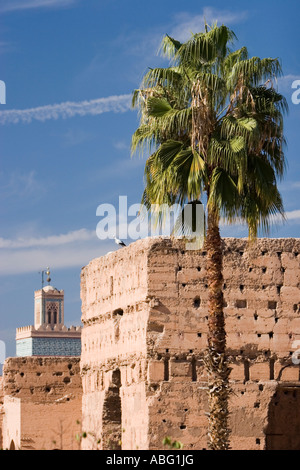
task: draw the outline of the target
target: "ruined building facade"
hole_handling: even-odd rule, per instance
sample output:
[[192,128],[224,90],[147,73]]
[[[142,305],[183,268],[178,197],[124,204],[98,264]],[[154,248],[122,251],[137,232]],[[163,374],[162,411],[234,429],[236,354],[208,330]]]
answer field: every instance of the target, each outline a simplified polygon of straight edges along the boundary
[[[84,441],[83,448],[95,448],[97,440],[101,449],[163,449],[162,442],[166,435],[184,444],[185,449],[207,449],[207,386],[203,355],[207,345],[208,293],[205,251],[188,251],[183,241],[178,240],[149,238],[135,242],[128,247],[91,261],[82,271],[81,291],[83,332],[82,339],[81,370],[83,391],[82,414],[83,428],[95,437]],[[300,344],[300,239],[262,239],[251,245],[244,239],[224,239],[224,306],[227,336],[227,350],[231,368],[230,382],[232,389],[230,408],[231,445],[233,449],[300,449],[300,382],[297,350]]]
[[[94,260],[81,270],[82,318],[81,357],[24,357],[7,359],[4,369],[2,395],[0,391],[0,425],[3,416],[3,447],[33,448],[75,448],[74,433],[84,432],[81,449],[163,449],[163,438],[168,437],[181,442],[186,450],[207,449],[207,382],[203,356],[207,346],[208,318],[208,293],[205,250],[187,251],[184,241],[161,238],[148,238]],[[224,308],[227,336],[227,351],[231,369],[230,421],[232,449],[300,449],[300,378],[299,374],[300,340],[300,239],[261,239],[251,245],[244,239],[224,239]],[[66,428],[68,438],[63,441],[63,432]],[[57,434],[49,436],[49,428]],[[78,431],[77,420],[82,424]]]

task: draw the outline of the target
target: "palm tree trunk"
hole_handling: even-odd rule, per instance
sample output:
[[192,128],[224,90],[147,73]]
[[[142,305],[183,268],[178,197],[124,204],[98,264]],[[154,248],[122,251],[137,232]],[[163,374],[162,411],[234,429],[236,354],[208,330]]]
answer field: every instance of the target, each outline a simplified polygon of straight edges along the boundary
[[222,249],[222,242],[219,229],[219,217],[209,210],[206,244],[207,256],[207,270],[209,293],[209,317],[208,350],[205,360],[208,374],[209,404],[209,427],[208,434],[209,448],[212,450],[229,450],[229,440],[228,417],[229,379],[230,370],[227,364],[225,352],[226,350],[226,339],[225,324],[223,308],[223,286],[222,263],[223,254]]

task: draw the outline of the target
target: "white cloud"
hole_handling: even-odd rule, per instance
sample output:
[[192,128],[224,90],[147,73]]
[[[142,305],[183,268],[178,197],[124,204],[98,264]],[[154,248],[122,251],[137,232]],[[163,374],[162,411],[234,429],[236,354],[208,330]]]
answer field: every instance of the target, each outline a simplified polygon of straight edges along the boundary
[[76,146],[82,144],[91,140],[95,138],[94,134],[88,131],[81,129],[69,129],[63,136],[64,145],[68,147]]
[[71,6],[77,2],[77,0],[6,0],[2,0],[2,4],[0,6],[0,13],[22,10],[34,9],[41,8],[63,8],[67,6]]
[[79,229],[68,233],[43,237],[33,237],[10,239],[0,238],[0,275],[18,274],[28,272],[40,271],[43,266],[51,266],[52,269],[60,269],[72,267],[76,267],[80,268],[88,263],[92,259],[103,255],[110,251],[108,247],[115,249],[114,243],[110,240],[101,241],[97,238],[95,230]]
[[0,112],[0,124],[4,125],[6,124],[29,123],[35,120],[43,122],[47,120],[63,118],[64,119],[77,116],[98,115],[107,112],[123,113],[131,109],[131,101],[132,97],[129,93],[124,95],[114,96],[87,101],[77,102],[66,102],[58,104],[49,105],[21,110],[16,109],[3,111]]
[[290,211],[286,212],[286,216],[287,220],[291,220],[295,221],[296,220],[300,220],[300,210],[293,210],[295,211]]
[[5,251],[0,251],[0,275],[5,275],[20,274],[28,272],[39,272],[43,267],[51,265],[51,269],[63,269],[73,267],[78,267],[79,269],[87,264],[93,259],[106,254],[108,250],[105,244],[99,241],[98,246],[93,245],[77,246],[78,245],[71,246],[42,249],[17,250],[13,251],[9,250]]
[[169,34],[172,37],[182,42],[186,41],[190,37],[191,33],[195,33],[203,31],[205,22],[210,25],[216,22],[220,25],[224,24],[227,26],[238,23],[246,19],[248,15],[246,11],[237,11],[219,10],[209,7],[204,7],[202,14],[196,15],[184,12],[179,14],[174,17],[174,25]]
[[[239,220],[232,224],[229,224],[226,220],[222,219],[220,225],[222,232],[222,236],[227,237],[236,237],[247,236],[248,230],[246,224]],[[293,211],[289,211],[285,212],[285,217],[287,225],[289,222],[296,223],[300,223],[300,210],[295,210]],[[284,224],[285,222],[280,214],[276,214],[270,219],[270,223],[276,227],[276,225]]]
[[31,170],[27,172],[22,172],[18,170],[13,170],[10,174],[0,173],[0,198],[23,197],[30,195],[39,193],[40,194],[46,190],[38,179],[37,175],[35,170]]
[[284,192],[298,190],[300,189],[300,181],[287,181],[285,182],[280,184],[280,188],[279,186],[280,191]]
[[22,248],[40,247],[42,246],[51,247],[68,244],[70,243],[88,241],[96,238],[96,232],[87,230],[83,228],[78,230],[69,232],[65,234],[56,235],[45,237],[34,237],[24,238],[20,237],[16,239],[5,239],[0,237],[0,249],[7,248],[11,249]]
[[116,148],[116,149],[121,151],[124,150],[128,150],[128,151],[130,150],[130,146],[127,142],[123,141],[117,141],[113,143],[114,148]]
[[293,74],[289,74],[281,77],[277,79],[278,88],[279,92],[283,94],[288,94],[291,96],[294,91],[296,90],[292,88],[293,81],[300,80],[300,74],[298,75]]

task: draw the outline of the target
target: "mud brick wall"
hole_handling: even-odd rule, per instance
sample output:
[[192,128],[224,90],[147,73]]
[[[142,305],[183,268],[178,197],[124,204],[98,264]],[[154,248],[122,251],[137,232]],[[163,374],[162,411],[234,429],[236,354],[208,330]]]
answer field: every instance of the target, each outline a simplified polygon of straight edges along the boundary
[[[184,443],[186,449],[206,448],[207,410],[206,375],[203,356],[207,341],[208,293],[205,250],[187,251],[183,241],[160,238],[138,240],[128,247],[94,260],[82,270],[81,288],[83,320],[81,369],[83,384],[83,425],[86,431],[92,431],[100,440],[100,446],[116,446],[122,440],[122,449],[161,449],[163,437],[170,436]],[[227,336],[227,350],[232,370],[230,378],[233,391],[230,405],[232,429],[231,443],[234,448],[261,449],[278,445],[278,410],[287,406],[292,408],[291,402],[283,400],[287,393],[294,396],[294,406],[298,399],[299,367],[292,360],[300,334],[300,239],[261,239],[251,246],[246,239],[224,239],[224,308]],[[299,437],[299,423],[294,425],[294,442],[285,429],[280,442],[294,447]],[[121,412],[114,415],[112,428],[107,427],[106,413],[113,413],[112,389]],[[115,436],[108,445],[104,442],[110,433]],[[114,379],[119,373],[119,383]]]
[[0,449],[4,448],[3,447],[3,438],[2,434],[3,418],[3,412],[4,414],[3,407],[3,399],[4,401],[3,392],[3,383],[2,376],[0,376]]
[[32,357],[24,358],[8,358],[4,364],[3,375],[4,408],[5,412],[3,427],[3,448],[8,449],[12,448],[24,450],[50,450],[54,449],[73,450],[79,449],[76,434],[80,432],[81,412],[82,391],[80,373],[79,358]]

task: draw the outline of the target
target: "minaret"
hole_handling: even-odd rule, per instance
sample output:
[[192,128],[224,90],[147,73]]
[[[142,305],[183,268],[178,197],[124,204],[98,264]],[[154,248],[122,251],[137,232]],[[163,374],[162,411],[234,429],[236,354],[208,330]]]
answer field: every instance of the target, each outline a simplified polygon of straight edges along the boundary
[[34,321],[34,325],[35,329],[39,329],[42,324],[46,327],[49,326],[53,328],[57,325],[61,327],[64,325],[64,290],[59,290],[54,287],[50,285],[51,280],[50,275],[50,271],[48,267],[46,273],[48,276],[47,281],[48,285],[43,288],[43,279],[42,282],[42,289],[35,291],[35,299],[34,303],[35,307]]
[[[48,267],[47,270],[41,272],[42,276],[42,288],[34,292],[34,325],[25,327],[17,328],[16,337],[16,356],[79,356],[81,353],[81,327],[75,327],[67,328],[64,323],[64,290],[59,290],[51,285],[50,271]],[[48,275],[47,280],[48,285],[44,286],[44,274]]]

